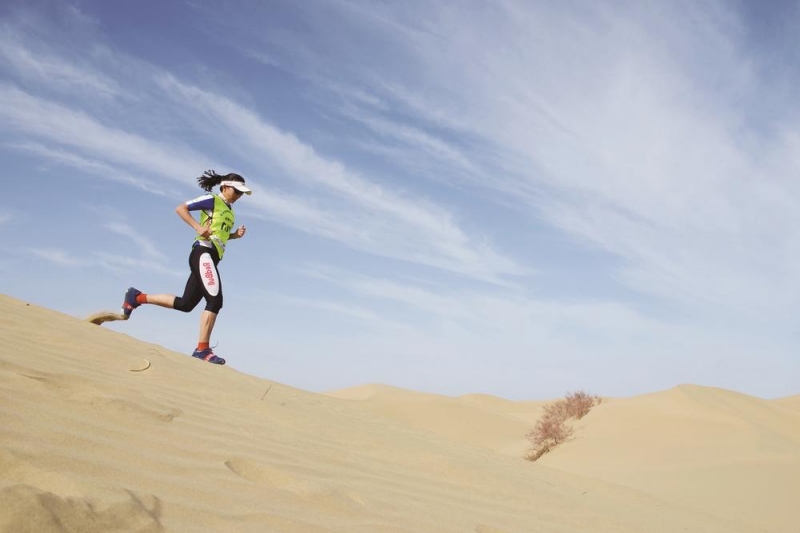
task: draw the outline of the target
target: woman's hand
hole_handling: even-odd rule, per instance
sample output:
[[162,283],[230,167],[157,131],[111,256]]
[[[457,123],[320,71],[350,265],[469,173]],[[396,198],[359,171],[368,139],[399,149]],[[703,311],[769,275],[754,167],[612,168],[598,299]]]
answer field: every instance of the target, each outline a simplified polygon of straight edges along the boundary
[[241,238],[245,235],[246,231],[246,226],[242,225],[234,231],[231,235],[230,238],[237,239],[237,238]]
[[180,204],[175,209],[175,211],[181,219],[195,230],[198,235],[204,239],[209,239],[212,234],[211,229],[208,227],[210,224],[210,219],[207,223],[207,226],[203,226],[198,223],[190,213],[187,204]]

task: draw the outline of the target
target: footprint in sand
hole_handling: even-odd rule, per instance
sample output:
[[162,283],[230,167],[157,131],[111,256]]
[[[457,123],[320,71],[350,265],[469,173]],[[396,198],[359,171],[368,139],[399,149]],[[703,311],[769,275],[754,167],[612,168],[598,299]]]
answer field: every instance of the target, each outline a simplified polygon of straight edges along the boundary
[[134,372],[142,372],[149,369],[151,366],[151,362],[147,359],[142,358],[129,364],[129,371]]
[[69,396],[68,400],[84,403],[101,410],[108,411],[166,422],[170,422],[175,418],[183,414],[181,410],[176,408],[156,407],[150,407],[137,402],[107,395],[98,391],[80,391]]
[[295,484],[295,480],[291,475],[280,469],[269,465],[264,464],[248,458],[235,457],[227,460],[224,464],[231,471],[241,477],[255,483],[281,489],[291,488]]
[[[169,422],[183,413],[180,409],[157,406],[152,407],[105,393],[92,386],[89,381],[78,376],[70,376],[37,372],[24,373],[20,372],[19,376],[29,379],[43,388],[50,391],[55,391],[70,401],[86,404],[96,408],[137,416],[141,416],[161,421]],[[141,363],[135,363],[130,367],[130,371],[143,371],[150,367],[150,362],[143,358]]]
[[360,495],[353,491],[343,487],[329,487],[309,490],[299,494],[300,498],[305,501],[312,503],[314,507],[345,516],[353,516],[359,513],[365,505]]
[[77,390],[87,386],[88,380],[77,376],[70,376],[41,372],[30,369],[16,373],[21,377],[29,379],[45,390],[53,391],[62,393]]
[[352,515],[365,505],[361,497],[353,491],[342,487],[327,487],[317,482],[309,481],[300,481],[290,474],[276,467],[259,462],[248,458],[237,457],[226,460],[224,464],[230,471],[243,478],[261,485],[290,492],[294,494],[298,499],[312,503],[318,507],[343,514]]

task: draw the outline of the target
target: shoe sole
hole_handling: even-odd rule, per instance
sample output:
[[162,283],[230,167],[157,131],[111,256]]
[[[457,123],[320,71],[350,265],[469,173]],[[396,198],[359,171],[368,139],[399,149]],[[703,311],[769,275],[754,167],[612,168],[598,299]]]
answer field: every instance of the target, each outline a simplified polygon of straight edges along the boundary
[[226,360],[222,358],[217,356],[219,360],[217,361],[206,360],[204,357],[200,357],[193,355],[192,356],[192,357],[209,363],[211,364],[224,365],[226,364]]
[[[128,302],[129,298],[129,294],[133,291],[137,290],[133,288],[129,288],[126,292],[121,310],[121,314],[125,316],[125,321],[129,318],[133,310],[140,306],[135,301],[135,297],[133,298],[134,302],[133,306]],[[125,305],[131,305],[130,309],[126,309]]]

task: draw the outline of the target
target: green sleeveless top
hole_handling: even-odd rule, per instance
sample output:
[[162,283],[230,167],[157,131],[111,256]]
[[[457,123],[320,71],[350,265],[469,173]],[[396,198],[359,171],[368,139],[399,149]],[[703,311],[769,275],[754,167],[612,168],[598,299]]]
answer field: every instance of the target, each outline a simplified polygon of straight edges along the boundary
[[[216,247],[220,260],[224,255],[226,244],[229,238],[235,222],[235,217],[232,208],[218,195],[214,195],[214,206],[211,212],[205,209],[201,211],[200,218],[200,225],[211,228],[212,234],[209,240]],[[198,235],[195,241],[209,241]]]

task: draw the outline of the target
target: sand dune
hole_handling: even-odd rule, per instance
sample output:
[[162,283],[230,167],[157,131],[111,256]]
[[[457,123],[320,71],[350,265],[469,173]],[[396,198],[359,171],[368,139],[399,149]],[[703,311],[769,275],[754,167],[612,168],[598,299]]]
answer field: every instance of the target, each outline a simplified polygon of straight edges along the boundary
[[775,400],[775,402],[787,407],[790,407],[796,409],[800,409],[800,395],[791,396],[782,398]]
[[759,526],[770,532],[799,532],[800,514],[796,503],[800,490],[800,412],[791,406],[797,402],[790,399],[770,401],[716,388],[683,385],[667,391],[621,400],[598,406],[578,424],[578,437],[540,459],[541,464],[640,489],[671,502],[720,516],[727,516],[740,525]]
[[464,443],[480,446],[522,458],[530,445],[525,435],[530,431],[538,417],[545,402],[514,402],[487,395],[469,395],[456,398],[412,391],[384,385],[370,384],[326,393],[330,396],[353,401],[374,415],[399,422],[405,426],[427,431]]
[[[68,316],[0,295],[0,325],[5,349],[0,361],[0,532],[100,531],[420,533],[620,532],[718,532],[791,531],[779,527],[797,521],[792,507],[773,505],[742,519],[723,505],[730,491],[706,497],[704,505],[688,505],[673,498],[679,487],[636,486],[647,473],[677,465],[696,477],[702,468],[721,468],[720,474],[731,475],[737,467],[715,459],[709,450],[728,442],[740,464],[755,465],[757,456],[774,470],[796,448],[794,408],[716,391],[693,388],[610,403],[589,416],[579,438],[551,457],[560,470],[497,451],[518,442],[538,404],[474,395],[456,399],[373,386],[332,396],[315,394],[199,361]],[[563,468],[567,456],[584,465],[603,455],[608,431],[631,436],[630,445],[618,439],[615,447],[639,450],[629,461],[616,461],[628,487],[599,479],[615,469]],[[776,498],[795,487],[782,472],[775,472],[773,483],[760,488]],[[674,431],[683,431],[689,452],[669,447]],[[746,443],[732,443],[724,436],[749,433]],[[673,424],[663,428],[652,422],[662,415]]]

